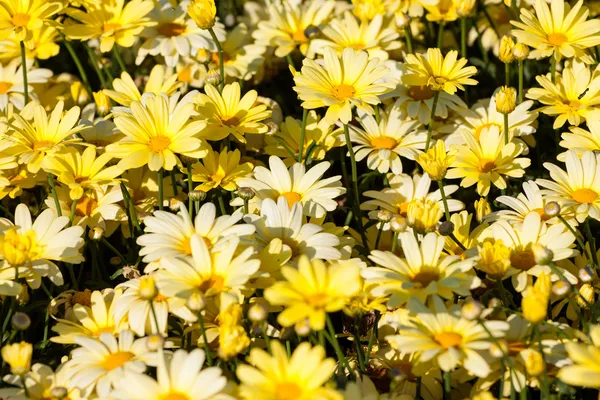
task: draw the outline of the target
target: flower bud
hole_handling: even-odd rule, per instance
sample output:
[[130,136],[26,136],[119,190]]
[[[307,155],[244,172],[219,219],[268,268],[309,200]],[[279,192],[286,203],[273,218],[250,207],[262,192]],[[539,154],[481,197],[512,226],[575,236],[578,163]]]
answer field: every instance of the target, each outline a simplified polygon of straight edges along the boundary
[[212,69],[210,70],[209,70],[205,78],[205,83],[208,84],[215,86],[219,84],[221,80],[221,78],[220,73],[216,70]]
[[401,233],[402,232],[406,231],[407,227],[407,222],[405,218],[401,217],[395,217],[390,221],[390,225],[393,232]]
[[542,354],[538,351],[533,349],[528,348],[520,352],[519,356],[523,359],[527,373],[530,377],[535,377],[539,376],[545,371],[546,367]]
[[31,321],[30,317],[26,314],[22,312],[18,312],[13,315],[11,319],[11,323],[14,329],[17,330],[22,331],[26,330],[30,327],[31,323]]
[[212,59],[212,53],[209,51],[205,49],[199,49],[196,55],[196,60],[200,63],[205,64],[211,61]]
[[570,286],[569,282],[562,280],[558,280],[560,281],[557,281],[553,284],[552,289],[553,294],[559,297],[561,297],[567,294],[570,290]]
[[578,271],[578,275],[580,280],[585,283],[589,282],[593,280],[595,276],[595,274],[591,267],[587,265]]
[[499,308],[503,306],[503,302],[498,298],[493,298],[489,300],[488,305],[489,308],[494,309]]
[[499,59],[504,63],[510,63],[514,61],[514,57],[512,51],[515,44],[513,39],[509,36],[506,35],[501,38],[500,44]]
[[579,293],[576,298],[576,301],[579,307],[587,309],[591,305],[595,303],[595,291],[593,286],[588,283],[584,283],[579,289]]
[[150,301],[154,299],[158,294],[158,290],[153,276],[150,275],[146,275],[139,278],[139,294],[142,299]]
[[248,201],[255,197],[256,193],[255,192],[252,188],[248,187],[240,187],[237,192],[238,196],[244,200]]
[[194,190],[189,193],[190,200],[191,198],[192,200],[193,201],[202,201],[206,199],[207,193],[201,190]]
[[310,322],[306,319],[296,323],[294,328],[296,333],[301,337],[305,337],[309,335],[311,331]]
[[67,388],[66,388],[62,386],[58,386],[53,388],[52,388],[50,392],[50,395],[52,399],[61,400],[66,400],[69,393]]
[[390,211],[386,210],[379,210],[377,213],[377,219],[379,222],[383,222],[385,223],[390,222],[393,216],[393,215]]
[[307,39],[311,39],[318,35],[320,33],[320,29],[316,26],[314,25],[310,25],[304,30],[304,34]]
[[148,350],[152,351],[156,351],[163,348],[165,341],[164,337],[162,335],[158,334],[153,334],[148,336],[147,343]]
[[192,293],[188,299],[187,300],[186,304],[188,308],[192,311],[196,312],[201,311],[206,307],[206,300],[202,293],[197,291],[193,293]]
[[268,316],[268,311],[264,304],[258,302],[253,303],[248,310],[248,317],[251,321],[256,322],[261,322],[265,320]]
[[560,205],[556,202],[555,201],[551,201],[546,204],[544,208],[544,213],[549,217],[554,217],[559,215],[561,210],[561,209]]
[[1,350],[1,354],[3,361],[10,365],[12,374],[21,376],[26,374],[30,371],[33,347],[30,343],[22,341],[23,342],[5,345]]
[[507,86],[503,86],[495,93],[495,98],[496,108],[497,112],[504,114],[508,114],[515,110],[516,104],[516,96],[517,94],[515,89]]
[[176,212],[178,211],[183,203],[178,197],[173,197],[168,200],[168,206],[171,211]]
[[466,301],[463,305],[461,309],[461,314],[463,318],[470,321],[478,319],[481,314],[483,310],[482,304],[472,299]]
[[469,16],[472,12],[476,3],[476,0],[461,0],[457,6],[457,13],[460,18],[464,18]]
[[94,241],[100,241],[103,237],[105,232],[103,228],[99,227],[95,227],[91,229],[90,230],[88,234],[89,239],[93,240]]
[[21,284],[21,291],[16,297],[16,299],[20,305],[26,305],[29,301],[30,299],[29,288],[27,284]]
[[479,223],[481,223],[487,215],[489,215],[492,211],[489,202],[483,197],[482,197],[474,202],[476,218]]
[[440,225],[438,229],[439,234],[443,236],[448,236],[453,233],[455,227],[453,222],[449,221],[445,221],[440,224]]
[[279,130],[279,126],[273,121],[268,121],[266,124],[268,129],[265,135],[270,136],[275,135]]
[[208,30],[214,26],[215,22],[216,12],[216,8],[214,0],[191,0],[187,8],[187,11],[189,15],[200,29]]
[[110,112],[111,106],[110,98],[106,94],[103,89],[102,91],[94,92],[93,95],[96,107],[96,111],[98,115],[102,117],[106,115]]
[[75,80],[70,86],[70,93],[73,100],[76,105],[80,105],[87,104],[90,99],[89,95],[85,87],[80,80]]
[[512,53],[515,59],[519,61],[522,61],[528,58],[530,51],[528,46],[524,44],[520,43],[518,43],[512,48]]
[[554,255],[552,251],[546,247],[538,244],[535,244],[532,248],[533,253],[536,264],[545,266],[550,264],[554,260]]
[[411,20],[410,16],[401,11],[398,11],[394,14],[396,26],[401,29],[407,28],[411,29],[409,28],[411,21]]

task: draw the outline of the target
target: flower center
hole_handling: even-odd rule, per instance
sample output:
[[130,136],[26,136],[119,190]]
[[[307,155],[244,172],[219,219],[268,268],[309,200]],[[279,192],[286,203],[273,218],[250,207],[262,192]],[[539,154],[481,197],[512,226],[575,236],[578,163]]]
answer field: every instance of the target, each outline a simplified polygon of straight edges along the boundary
[[408,209],[410,202],[403,202],[401,203],[396,205],[396,206],[398,210],[398,214],[399,214],[404,217],[406,217],[408,212]]
[[443,347],[447,349],[451,347],[459,347],[462,342],[462,335],[455,332],[444,332],[434,335],[434,340]]
[[284,382],[277,384],[275,396],[275,400],[296,400],[301,398],[303,393],[301,387],[297,384],[293,382]]
[[599,197],[597,193],[590,189],[584,188],[582,189],[578,189],[574,191],[571,195],[573,199],[579,203],[586,204],[590,204],[595,202],[598,198]]
[[100,327],[96,330],[92,332],[92,336],[97,337],[98,337],[104,333],[110,333],[112,334],[114,332],[115,328],[113,325],[108,325],[106,326]]
[[223,124],[230,127],[238,126],[240,121],[239,120],[237,117],[233,116],[229,117],[225,116],[220,118],[222,123]]
[[545,213],[543,208],[537,208],[531,211],[532,212],[536,212],[540,217],[542,221],[546,221],[550,219],[550,216],[549,216]]
[[209,289],[213,289],[217,291],[221,291],[224,287],[224,280],[222,276],[216,275],[211,275],[202,281],[202,282],[198,287],[199,290],[204,293],[208,291]]
[[433,98],[434,94],[434,91],[432,90],[427,86],[414,86],[410,88],[408,92],[409,96],[415,100],[423,101],[426,100]]
[[427,287],[431,283],[440,280],[440,275],[438,270],[431,267],[425,266],[411,278],[411,281],[415,283],[419,283],[423,288]]
[[43,152],[49,150],[54,146],[54,142],[53,142],[49,140],[40,140],[42,141],[38,141],[34,144],[33,149],[36,152]]
[[286,199],[289,207],[291,209],[295,203],[299,202],[303,198],[302,197],[299,193],[293,192],[286,192],[279,195],[283,196]]
[[160,34],[167,37],[180,36],[186,32],[186,26],[178,23],[169,22],[159,25],[157,30]]
[[483,173],[488,173],[496,168],[496,164],[492,161],[484,159],[483,158],[480,162],[480,171]]
[[0,255],[1,253],[7,263],[13,266],[17,266],[22,265],[36,258],[36,245],[37,239],[34,231],[30,231],[23,235],[17,232],[16,228],[13,227],[6,231],[3,236],[0,236]]
[[329,296],[325,293],[316,293],[305,297],[308,302],[308,303],[316,307],[323,307],[327,304],[329,300]]
[[149,142],[148,145],[151,151],[157,153],[159,153],[166,149],[171,143],[171,141],[169,137],[161,135],[157,136],[155,136],[151,137]]
[[355,88],[353,86],[345,84],[342,84],[337,86],[332,89],[332,96],[341,101],[348,100],[346,99],[351,98],[355,96],[356,92]]
[[18,27],[26,27],[28,24],[30,20],[30,16],[28,14],[20,13],[16,13],[12,18],[12,24]]
[[84,196],[78,200],[75,211],[78,216],[82,217],[86,216],[90,216],[98,206],[97,200],[88,196]]
[[396,140],[394,138],[387,136],[380,136],[371,140],[371,144],[374,148],[379,149],[387,149],[389,150],[395,148],[397,144]]
[[568,37],[563,33],[553,33],[549,35],[548,36],[548,42],[553,45],[556,46],[560,46],[566,42],[568,41]]
[[160,397],[160,400],[188,400],[191,398],[187,395],[182,393],[175,392],[171,392],[166,394],[165,394]]
[[126,351],[121,351],[114,353],[110,354],[103,360],[101,364],[104,369],[108,370],[112,370],[119,367],[123,365],[130,360],[135,356],[133,353]]
[[474,136],[476,140],[480,140],[479,139],[481,132],[487,129],[489,129],[493,127],[498,127],[498,129],[502,130],[502,128],[499,124],[491,122],[492,123],[486,123],[482,125],[475,129]]
[[448,80],[447,78],[443,77],[432,77],[428,79],[428,84],[433,90],[438,91],[443,90],[444,85]]
[[11,82],[1,81],[0,82],[0,94],[4,94],[8,92],[9,90],[13,85]]
[[302,43],[308,42],[308,38],[306,36],[304,32],[304,30],[299,30],[292,33],[292,39],[297,42]]
[[106,33],[113,32],[121,28],[121,24],[117,23],[107,23],[103,25],[103,32]]
[[512,267],[519,270],[523,271],[527,271],[536,265],[535,257],[531,250],[526,249],[524,250],[516,250],[511,254],[510,259]]

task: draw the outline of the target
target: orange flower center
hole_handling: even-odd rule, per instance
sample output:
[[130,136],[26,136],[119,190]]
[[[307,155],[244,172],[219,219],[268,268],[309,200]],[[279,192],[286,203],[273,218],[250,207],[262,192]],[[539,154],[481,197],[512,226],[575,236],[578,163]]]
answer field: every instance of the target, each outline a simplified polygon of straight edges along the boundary
[[535,257],[531,250],[516,250],[511,254],[510,259],[512,267],[519,270],[523,271],[527,271],[536,265]]
[[307,299],[308,303],[316,307],[323,307],[327,304],[329,300],[329,296],[325,293],[317,293],[307,296]]
[[440,275],[438,270],[430,267],[423,267],[420,271],[411,278],[411,282],[418,283],[424,288],[426,287],[432,282],[438,281],[440,279]]
[[462,335],[455,332],[444,332],[434,335],[434,340],[443,347],[447,349],[451,347],[459,347],[462,342]]
[[434,91],[432,90],[427,86],[414,86],[409,89],[408,93],[410,97],[416,100],[422,101],[430,99],[434,97]]
[[563,33],[553,33],[549,35],[548,36],[548,42],[553,45],[556,46],[560,46],[566,42],[568,41],[568,37]]
[[303,393],[299,385],[293,382],[283,382],[278,384],[277,384],[275,396],[275,400],[296,400],[301,398]]
[[92,333],[92,336],[97,337],[98,337],[104,333],[110,333],[112,334],[114,332],[115,328],[114,326],[105,326],[99,328]]
[[301,43],[305,43],[308,42],[308,38],[306,36],[304,32],[304,30],[299,30],[297,31],[292,33],[292,39],[297,42]]
[[332,95],[337,99],[341,101],[348,100],[346,99],[351,98],[355,96],[356,92],[355,88],[353,86],[345,84],[342,84],[337,86],[332,89]]
[[535,212],[540,215],[542,221],[546,221],[551,218],[545,213],[543,208],[537,208],[531,211],[534,212]]
[[283,196],[286,199],[289,207],[291,209],[295,203],[299,202],[302,198],[302,197],[299,193],[293,192],[286,192],[279,195]]
[[495,169],[496,167],[496,163],[495,165],[494,161],[483,159],[480,162],[480,169],[482,173],[487,173]]
[[171,37],[175,36],[179,36],[186,32],[186,26],[178,23],[169,22],[159,25],[157,30],[162,36]]
[[188,400],[191,398],[185,394],[176,392],[171,392],[166,394],[165,394],[160,397],[160,400]]
[[98,201],[93,198],[87,196],[83,196],[82,198],[78,200],[75,211],[77,215],[83,217],[92,215],[93,211],[98,207]]
[[34,144],[33,149],[36,152],[41,152],[49,150],[54,146],[53,142],[49,140],[40,140],[42,141],[38,141]]
[[171,141],[169,137],[160,135],[159,136],[155,136],[151,137],[149,142],[148,145],[151,151],[155,153],[159,153],[165,150],[171,143]]
[[133,353],[126,351],[122,351],[114,353],[109,355],[103,360],[101,364],[104,369],[108,370],[112,370],[119,367],[123,365],[130,360],[135,356]]
[[404,217],[408,216],[407,215],[408,209],[410,202],[403,202],[401,203],[396,205],[396,206],[398,210],[398,214],[399,214]]
[[12,83],[3,81],[0,81],[0,94],[4,94],[8,92],[9,90],[13,85]]
[[392,149],[396,147],[397,143],[395,139],[391,137],[387,136],[381,136],[374,138],[371,140],[371,144],[374,148],[379,149]]
[[579,203],[586,204],[590,204],[595,202],[598,198],[598,193],[590,189],[584,188],[582,189],[578,189],[574,191],[571,195],[573,199]]
[[203,280],[201,284],[197,288],[202,292],[206,292],[210,289],[214,289],[218,291],[221,291],[224,287],[224,280],[222,276],[217,276],[219,275],[212,276],[211,274],[211,276]]
[[30,16],[28,14],[20,13],[16,13],[12,18],[12,22],[14,26],[21,27],[26,27],[28,24],[30,20]]
[[220,118],[222,123],[223,124],[230,127],[238,126],[240,122],[238,118],[234,116],[229,117],[225,116]]
[[105,33],[112,32],[121,28],[121,24],[117,23],[107,23],[103,25],[103,32]]

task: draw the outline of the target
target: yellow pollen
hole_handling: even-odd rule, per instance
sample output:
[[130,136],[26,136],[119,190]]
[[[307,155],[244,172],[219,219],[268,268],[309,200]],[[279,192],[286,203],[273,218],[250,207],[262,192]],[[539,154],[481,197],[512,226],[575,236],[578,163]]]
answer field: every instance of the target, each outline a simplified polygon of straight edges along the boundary
[[568,41],[568,37],[563,33],[553,33],[549,35],[547,39],[549,43],[555,46],[560,46],[566,42]]
[[394,138],[387,136],[378,136],[380,137],[376,137],[371,140],[371,144],[374,148],[379,149],[387,149],[389,150],[395,148],[397,144],[397,142]]
[[582,103],[578,100],[571,100],[567,105],[572,108],[576,109],[582,106]]
[[427,86],[412,86],[408,91],[408,95],[415,100],[423,101],[426,100],[430,99],[434,97],[434,91],[432,90]]
[[181,393],[174,392],[170,392],[160,397],[160,400],[188,400],[191,398],[185,394]]
[[37,152],[41,152],[49,150],[54,146],[54,142],[53,142],[49,140],[42,140],[36,142],[33,147],[33,150]]
[[434,268],[423,266],[420,271],[411,278],[411,281],[415,283],[419,283],[423,288],[427,287],[431,283],[440,280],[440,275],[438,270]]
[[186,25],[170,22],[159,25],[157,29],[160,35],[168,37],[180,36],[186,32]]
[[165,150],[171,143],[171,141],[169,137],[160,135],[159,136],[155,136],[151,137],[149,142],[148,145],[151,151],[155,153],[159,153]]
[[510,259],[512,267],[518,270],[523,271],[527,271],[536,265],[535,257],[531,250],[526,249],[524,250],[516,250],[511,253]]
[[451,347],[459,347],[462,342],[462,335],[455,332],[444,332],[434,335],[434,340],[443,347],[447,349]]
[[29,15],[21,13],[16,13],[12,18],[12,24],[18,27],[26,27],[31,19]]
[[579,203],[585,204],[589,204],[593,203],[597,200],[599,196],[598,193],[593,190],[585,188],[581,188],[583,189],[578,189],[574,191],[571,195],[573,199]]
[[398,208],[398,212],[401,216],[405,217],[407,216],[408,208],[410,202],[402,202],[404,203],[397,204],[396,207]]
[[238,126],[240,122],[238,118],[234,116],[229,117],[225,116],[224,116],[220,118],[222,123],[223,124],[230,127]]
[[354,43],[349,45],[346,47],[350,47],[356,50],[361,50],[365,49],[366,45],[363,43]]
[[277,384],[275,396],[275,400],[296,400],[302,398],[303,392],[301,388],[297,383],[291,382],[285,382]]
[[480,168],[481,172],[486,173],[487,173],[495,169],[496,168],[496,164],[492,161],[483,159],[483,160],[480,161]]
[[4,94],[8,92],[13,85],[12,83],[3,81],[0,81],[0,94]]
[[103,32],[106,33],[115,31],[121,28],[121,24],[117,23],[107,23],[103,25]]
[[491,122],[493,123],[487,123],[482,125],[475,129],[474,136],[476,140],[479,140],[480,135],[483,130],[488,129],[494,127],[494,126],[499,128],[502,132],[503,126],[502,128],[499,124],[495,123]]
[[279,195],[283,196],[286,199],[290,208],[291,209],[295,203],[300,202],[302,198],[302,197],[299,193],[293,192],[286,192]]
[[536,212],[541,218],[542,221],[546,221],[551,218],[545,213],[543,208],[537,208],[533,210],[532,211],[532,212]]
[[332,89],[332,96],[341,101],[342,101],[346,100],[355,96],[356,92],[355,88],[353,86],[345,84],[340,84]]
[[93,211],[98,207],[98,201],[88,196],[84,196],[78,200],[75,211],[77,215],[83,217],[92,215]]
[[121,351],[114,353],[110,354],[103,360],[101,364],[104,369],[108,370],[112,370],[119,367],[123,365],[130,360],[135,356],[133,353],[125,351]]
[[34,231],[30,231],[23,235],[17,232],[17,229],[13,227],[9,229],[2,235],[0,235],[0,255],[1,253],[7,263],[14,266],[22,265],[36,258],[36,245],[37,239]]
[[299,30],[293,33],[292,34],[292,39],[297,42],[302,43],[308,42],[308,40],[304,32],[304,30]]

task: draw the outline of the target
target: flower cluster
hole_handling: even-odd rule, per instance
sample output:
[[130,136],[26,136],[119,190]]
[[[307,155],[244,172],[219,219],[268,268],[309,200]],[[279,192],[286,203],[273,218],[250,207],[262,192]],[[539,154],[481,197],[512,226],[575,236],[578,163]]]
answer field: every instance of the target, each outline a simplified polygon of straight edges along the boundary
[[591,398],[600,387],[600,234],[600,1],[530,0],[495,1],[455,0],[0,0],[0,332],[2,399],[221,400],[351,400]]

